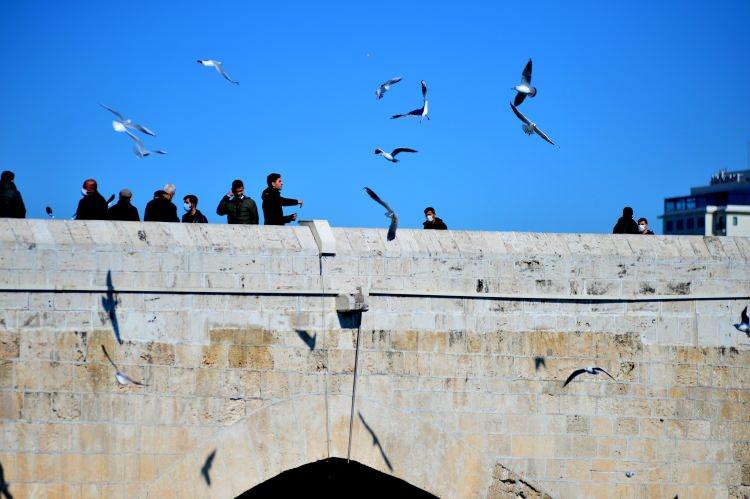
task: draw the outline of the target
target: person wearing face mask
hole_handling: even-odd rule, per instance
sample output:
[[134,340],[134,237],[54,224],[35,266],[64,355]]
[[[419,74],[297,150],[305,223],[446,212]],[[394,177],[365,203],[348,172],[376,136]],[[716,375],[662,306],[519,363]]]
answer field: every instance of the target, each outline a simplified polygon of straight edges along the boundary
[[147,203],[144,214],[144,221],[153,222],[179,222],[180,220],[177,214],[177,208],[171,200],[174,196],[176,189],[175,184],[166,184],[162,190],[155,192],[154,198]]
[[427,207],[424,211],[425,216],[426,220],[423,224],[423,229],[442,230],[447,230],[447,226],[441,218],[436,217],[435,210],[433,207]]
[[654,235],[653,231],[649,230],[648,222],[646,218],[643,217],[638,219],[638,226],[639,232],[643,235]]
[[231,189],[221,200],[217,208],[216,213],[221,216],[226,215],[228,224],[258,224],[259,220],[257,207],[255,201],[244,194],[244,184],[241,179],[237,179],[232,182]]
[[106,201],[98,191],[98,186],[96,180],[90,178],[85,180],[81,189],[82,199],[79,201],[75,216],[75,220],[107,220],[108,216],[108,205]]
[[183,205],[185,213],[182,217],[182,223],[208,223],[207,218],[197,209],[198,197],[192,194],[188,194],[183,199],[184,205]]

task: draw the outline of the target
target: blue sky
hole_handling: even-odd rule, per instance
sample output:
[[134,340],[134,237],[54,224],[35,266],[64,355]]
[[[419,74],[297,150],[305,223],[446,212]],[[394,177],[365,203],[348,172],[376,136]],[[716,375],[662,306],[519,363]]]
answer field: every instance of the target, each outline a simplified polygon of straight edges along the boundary
[[[326,218],[335,226],[387,226],[382,210],[366,197],[361,187],[370,186],[397,209],[402,227],[421,227],[423,207],[432,204],[451,229],[581,232],[609,232],[625,204],[649,219],[658,233],[664,197],[687,194],[691,185],[704,185],[715,170],[746,168],[750,133],[750,2],[581,2],[532,2],[525,10],[515,2],[145,2],[7,0],[0,4],[0,43],[6,55],[0,79],[0,168],[15,171],[31,217],[42,217],[47,204],[62,218],[73,215],[83,178],[95,177],[105,197],[123,187],[132,188],[139,211],[164,182],[176,183],[178,197],[194,192],[210,222],[223,222],[214,209],[234,178],[243,178],[248,193],[258,201],[268,172],[282,172],[286,196],[305,199],[302,218]],[[508,104],[527,58],[534,58],[533,82],[540,93],[519,108],[561,145],[557,150],[536,136],[526,137]],[[101,101],[157,132],[145,145],[169,151],[168,156],[137,159],[128,138],[111,130],[111,116],[97,105]],[[420,107],[420,79],[429,83],[430,122],[390,120],[389,115]],[[407,146],[420,150],[394,166],[373,154],[374,147],[390,148]],[[194,61],[200,58],[216,58],[240,85],[235,87]],[[379,102],[373,93],[381,82],[396,75],[404,78]]]

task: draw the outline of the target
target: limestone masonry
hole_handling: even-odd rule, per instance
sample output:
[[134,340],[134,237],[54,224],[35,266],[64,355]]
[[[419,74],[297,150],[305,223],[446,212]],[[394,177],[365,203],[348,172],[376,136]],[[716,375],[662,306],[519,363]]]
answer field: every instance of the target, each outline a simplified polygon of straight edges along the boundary
[[[14,497],[234,497],[286,470],[329,457],[346,457],[357,328],[351,314],[336,312],[336,296],[363,290],[369,310],[362,314],[352,459],[442,497],[541,497],[740,498],[750,494],[750,340],[732,327],[750,300],[750,238],[682,236],[668,237],[400,230],[396,241],[386,242],[384,229],[331,229],[324,221],[290,227],[0,219],[0,465]],[[100,347],[104,345],[122,371],[149,386],[119,385]],[[563,382],[574,369],[596,364],[618,379],[583,374],[563,389]],[[210,488],[200,473],[206,457],[215,449]]]

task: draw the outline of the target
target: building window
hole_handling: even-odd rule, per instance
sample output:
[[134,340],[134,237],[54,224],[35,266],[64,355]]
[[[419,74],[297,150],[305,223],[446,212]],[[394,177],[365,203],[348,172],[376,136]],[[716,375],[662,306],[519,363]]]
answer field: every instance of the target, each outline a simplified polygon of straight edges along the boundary
[[684,220],[682,219],[678,219],[676,222],[676,230],[678,231],[682,231],[684,228]]
[[705,228],[705,219],[704,217],[700,217],[698,218],[697,219],[697,224],[698,228]]
[[672,232],[673,230],[673,221],[671,220],[667,220],[666,223],[666,232]]
[[688,230],[692,230],[694,227],[694,219],[691,217],[686,219],[688,220],[686,221]]
[[737,216],[733,216],[732,219],[732,224],[733,226],[737,226],[738,224],[738,218]]

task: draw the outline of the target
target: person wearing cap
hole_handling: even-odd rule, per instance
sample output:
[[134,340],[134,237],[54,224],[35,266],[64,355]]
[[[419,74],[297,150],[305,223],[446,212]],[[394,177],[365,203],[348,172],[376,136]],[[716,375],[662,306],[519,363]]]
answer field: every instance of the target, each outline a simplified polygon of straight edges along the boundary
[[181,222],[177,214],[177,209],[173,202],[171,201],[176,191],[175,184],[167,183],[162,190],[155,192],[154,198],[146,206],[144,213],[144,221],[153,222]]
[[282,197],[280,193],[283,187],[283,181],[280,174],[276,173],[272,173],[267,176],[267,183],[268,187],[262,192],[262,208],[264,216],[264,225],[283,225],[297,219],[296,212],[290,215],[284,216],[282,207],[285,206],[303,205],[303,200],[287,198]]
[[216,213],[221,216],[227,216],[227,222],[230,224],[259,224],[259,218],[256,203],[252,199],[244,194],[244,184],[241,179],[237,179],[232,182],[231,189],[221,200],[217,208]]
[[183,214],[181,221],[184,223],[208,223],[208,221],[204,214],[197,209],[198,201],[198,197],[192,194],[188,194],[183,198],[185,214]]
[[638,219],[638,225],[639,233],[643,235],[654,235],[654,232],[650,230],[648,224],[648,220],[644,217],[642,217]]
[[0,175],[0,217],[7,218],[25,218],[26,214],[26,209],[21,195],[14,182],[15,174],[11,171],[3,171]]
[[423,210],[427,221],[423,222],[423,229],[441,230],[447,230],[447,226],[442,219],[436,216],[435,209],[432,207],[428,207]]
[[108,216],[108,203],[98,191],[98,185],[96,180],[89,178],[84,181],[81,190],[83,196],[78,205],[75,216],[76,220],[107,220]]
[[124,188],[119,193],[119,197],[118,202],[109,208],[108,213],[108,219],[115,221],[140,221],[139,213],[136,207],[131,204],[132,197],[132,193],[130,189]]
[[638,229],[638,225],[633,218],[633,209],[630,207],[623,207],[623,215],[618,220],[612,231],[613,234],[640,234]]

